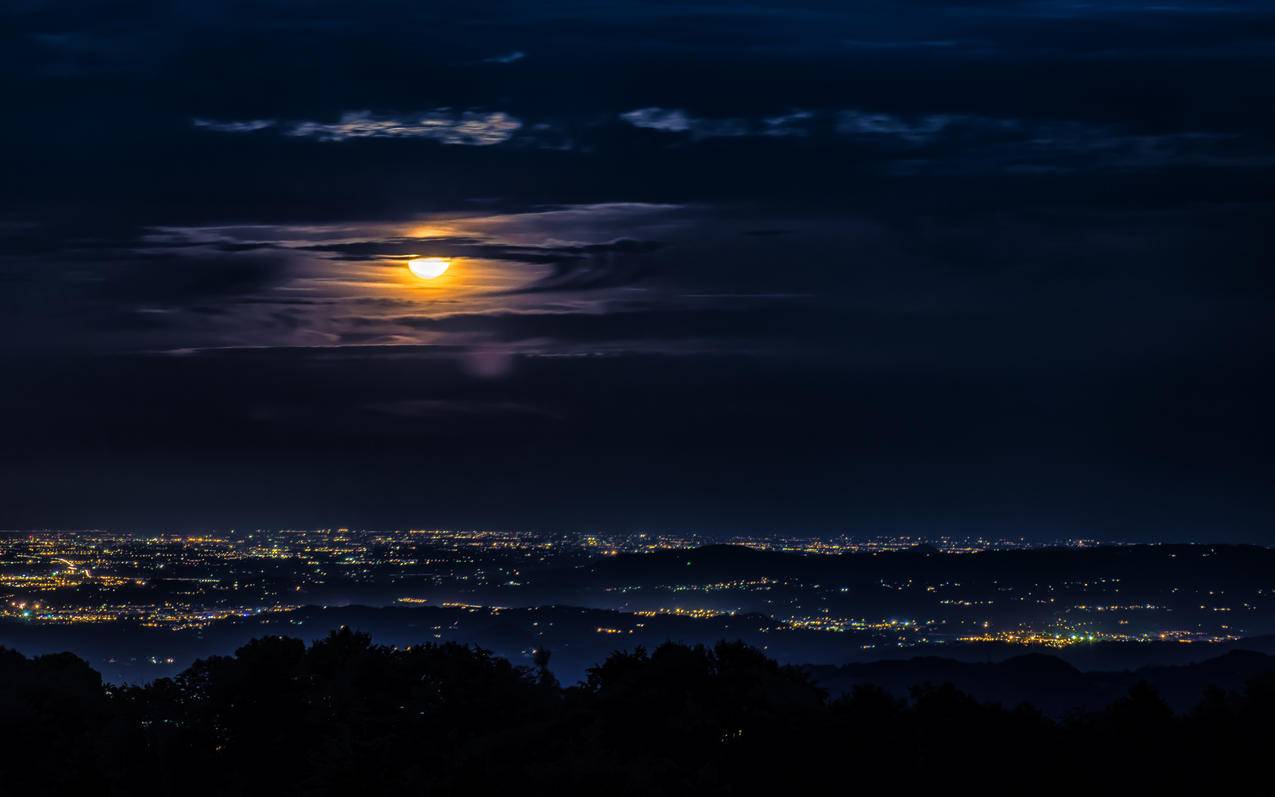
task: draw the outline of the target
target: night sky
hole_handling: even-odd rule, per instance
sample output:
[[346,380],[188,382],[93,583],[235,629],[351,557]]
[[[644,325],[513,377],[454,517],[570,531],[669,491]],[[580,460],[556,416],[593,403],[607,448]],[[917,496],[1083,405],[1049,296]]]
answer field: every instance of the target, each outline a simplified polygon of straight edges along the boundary
[[[11,0],[0,11],[0,144],[0,528],[77,527],[379,526],[958,534],[1275,541],[1275,278],[1275,6],[1268,2],[997,2],[760,0],[756,2],[119,2]],[[422,281],[406,268],[411,257],[451,258],[444,276]]]

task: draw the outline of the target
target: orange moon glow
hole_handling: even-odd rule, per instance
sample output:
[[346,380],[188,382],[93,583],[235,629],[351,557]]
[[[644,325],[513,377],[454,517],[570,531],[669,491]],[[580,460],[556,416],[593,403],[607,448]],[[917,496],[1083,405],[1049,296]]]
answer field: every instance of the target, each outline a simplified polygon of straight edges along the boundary
[[434,279],[441,276],[449,269],[451,262],[450,258],[438,257],[411,258],[407,263],[409,270],[416,276],[422,279]]

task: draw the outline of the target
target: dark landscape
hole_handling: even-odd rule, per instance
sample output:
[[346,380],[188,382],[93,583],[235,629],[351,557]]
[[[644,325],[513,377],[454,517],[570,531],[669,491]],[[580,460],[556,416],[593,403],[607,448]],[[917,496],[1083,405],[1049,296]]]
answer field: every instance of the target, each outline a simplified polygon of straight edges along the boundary
[[[258,531],[232,534],[138,535],[110,532],[43,532],[7,535],[0,581],[11,590],[0,626],[0,721],[18,783],[125,793],[342,793],[349,789],[592,791],[600,777],[619,793],[746,792],[760,788],[828,788],[848,757],[877,774],[925,764],[908,782],[939,787],[994,749],[998,776],[1015,782],[1041,777],[1041,754],[1083,757],[1087,768],[1119,767],[1130,784],[1237,777],[1253,766],[1275,701],[1275,552],[1261,546],[1036,544],[1012,541],[768,538],[686,547],[691,540],[650,535],[576,536],[513,532]],[[1164,769],[1165,755],[1220,762],[1207,772]]]
[[[884,778],[906,775],[909,785],[939,788],[962,773],[983,773],[988,749],[996,750],[995,777],[1013,783],[1033,782],[1065,761],[1083,760],[1084,771],[1101,772],[1105,786],[1205,786],[1260,772],[1271,712],[1275,710],[1275,657],[1238,653],[1176,670],[1083,677],[1057,659],[1028,655],[990,666],[917,659],[886,678],[919,679],[903,696],[872,685],[884,668],[858,670],[867,679],[833,699],[802,670],[780,665],[741,642],[689,647],[672,643],[608,656],[580,684],[564,689],[543,666],[552,658],[544,652],[535,667],[518,667],[475,648],[448,643],[397,649],[374,645],[370,637],[343,629],[309,645],[287,637],[266,637],[145,687],[104,687],[98,674],[70,653],[28,658],[0,649],[0,725],[9,787],[130,793],[265,794],[485,790],[594,794],[601,779],[610,791],[626,794],[681,793],[687,788],[749,794],[758,789],[827,789],[856,768]],[[1069,691],[1091,702],[1111,695],[1110,702],[1056,719],[1025,703],[1003,705],[976,698],[990,679],[1003,697],[1020,690],[1057,699]],[[1181,714],[1158,695],[1156,682],[1182,697],[1203,684],[1211,685]],[[1209,763],[1208,770],[1172,766],[1175,755]],[[969,693],[947,681],[984,683]]]

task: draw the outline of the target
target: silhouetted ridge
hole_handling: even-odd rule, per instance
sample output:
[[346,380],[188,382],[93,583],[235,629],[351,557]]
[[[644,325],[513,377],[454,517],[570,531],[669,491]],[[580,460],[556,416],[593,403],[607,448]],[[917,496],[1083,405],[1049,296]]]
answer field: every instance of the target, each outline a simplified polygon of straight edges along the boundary
[[[1275,715],[1275,677],[1266,656],[1234,653],[1207,664],[1217,672],[1234,663],[1267,672],[1231,690],[1214,689],[1190,712],[1176,715],[1147,678],[1138,677],[1099,709],[1052,720],[1034,708],[980,699],[940,677],[986,673],[1001,681],[1034,679],[1042,696],[1085,675],[1050,656],[1022,656],[997,665],[970,665],[934,658],[858,666],[862,675],[886,676],[902,667],[914,681],[900,694],[864,681],[830,698],[805,671],[778,663],[743,642],[721,642],[711,647],[674,644],[616,652],[592,668],[585,683],[564,689],[548,671],[552,651],[535,650],[534,667],[518,666],[475,647],[450,643],[391,648],[345,627],[310,645],[281,636],[256,639],[233,654],[201,660],[177,676],[142,687],[105,687],[96,672],[70,653],[28,658],[0,647],[0,765],[12,793],[359,795],[388,794],[646,794],[834,793],[860,768],[905,777],[911,786],[945,787],[956,773],[969,773],[972,762],[995,768],[996,784],[1022,784],[1040,778],[1042,761],[1084,762],[1085,770],[1136,779],[1140,788],[1188,782],[1194,773],[1208,776],[1215,787],[1228,775],[1265,766],[1266,731]],[[1194,768],[1226,757],[1225,769]]]
[[1033,653],[1012,657],[999,664],[1000,669],[1022,674],[1079,674],[1079,670],[1070,664],[1055,656]]

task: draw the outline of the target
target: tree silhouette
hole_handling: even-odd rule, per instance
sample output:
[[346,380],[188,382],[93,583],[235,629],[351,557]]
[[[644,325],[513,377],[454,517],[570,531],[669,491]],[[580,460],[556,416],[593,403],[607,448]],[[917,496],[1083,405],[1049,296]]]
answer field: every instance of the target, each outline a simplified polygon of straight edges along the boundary
[[644,794],[817,792],[841,785],[852,771],[906,772],[909,783],[941,787],[974,771],[1008,782],[1034,782],[1059,761],[1106,767],[1132,785],[1180,779],[1183,762],[1197,762],[1209,776],[1261,766],[1275,703],[1275,674],[1257,679],[1241,692],[1210,691],[1192,712],[1177,716],[1145,682],[1103,710],[1053,721],[1031,706],[1006,707],[983,703],[947,684],[918,684],[906,700],[866,684],[830,701],[803,673],[737,641],[707,647],[666,643],[652,650],[617,651],[590,670],[584,683],[563,689],[549,671],[548,651],[536,651],[533,668],[518,667],[479,648],[451,643],[395,648],[378,645],[367,635],[343,627],[309,646],[281,636],[256,639],[230,655],[198,661],[176,677],[140,687],[109,687],[85,662],[68,654],[28,658],[0,647],[0,759],[7,788],[138,794],[367,794],[470,791]]

